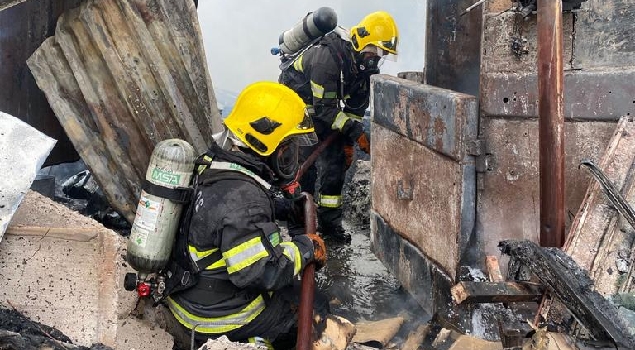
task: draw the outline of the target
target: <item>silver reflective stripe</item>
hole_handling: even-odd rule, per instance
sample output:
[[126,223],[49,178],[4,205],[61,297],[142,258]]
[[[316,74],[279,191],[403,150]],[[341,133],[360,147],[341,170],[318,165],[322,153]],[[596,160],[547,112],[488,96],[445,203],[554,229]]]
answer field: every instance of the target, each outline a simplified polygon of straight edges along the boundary
[[271,185],[263,179],[248,169],[240,165],[234,163],[228,162],[217,161],[213,161],[209,167],[211,169],[224,170],[237,171],[242,173],[254,179],[266,189],[270,189]]
[[237,313],[225,316],[213,318],[205,318],[194,315],[188,312],[169,297],[167,299],[169,308],[177,320],[183,325],[189,329],[196,327],[196,332],[210,334],[224,333],[238,328],[250,322],[260,314],[265,308],[265,302],[263,296],[259,296],[248,305]]
[[324,94],[324,87],[312,81],[310,83],[312,92],[314,97],[318,98],[322,98]]
[[302,261],[300,252],[297,246],[292,242],[284,242],[280,244],[284,249],[283,254],[292,261],[294,262],[294,276],[299,274],[301,269]]
[[319,200],[319,205],[323,207],[336,208],[340,207],[341,205],[342,196],[340,195],[320,195]]
[[265,246],[262,243],[260,237],[256,237],[229,250],[223,253],[224,260],[226,261],[228,274],[231,274],[244,268],[263,258],[268,256]]

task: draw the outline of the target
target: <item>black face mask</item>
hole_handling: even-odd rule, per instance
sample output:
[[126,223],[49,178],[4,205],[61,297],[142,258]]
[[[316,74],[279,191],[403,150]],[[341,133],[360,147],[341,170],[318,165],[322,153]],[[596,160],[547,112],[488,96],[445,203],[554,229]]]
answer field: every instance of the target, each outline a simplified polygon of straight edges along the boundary
[[379,65],[381,57],[374,55],[368,55],[369,57],[364,56],[368,56],[363,53],[359,53],[357,59],[357,67],[360,74],[368,75],[376,74],[380,73]]
[[268,158],[268,164],[273,171],[279,183],[287,183],[294,178],[299,167],[299,144],[292,139],[280,144],[276,149]]

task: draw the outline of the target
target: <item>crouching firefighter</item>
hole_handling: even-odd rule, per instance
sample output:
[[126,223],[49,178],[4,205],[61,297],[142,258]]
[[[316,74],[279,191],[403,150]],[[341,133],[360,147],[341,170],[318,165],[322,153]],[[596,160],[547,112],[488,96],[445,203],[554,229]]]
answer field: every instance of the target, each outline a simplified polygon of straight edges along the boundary
[[[167,297],[163,300],[167,331],[174,336],[176,347],[190,349],[191,333],[198,349],[207,339],[226,335],[230,340],[244,342],[263,341],[277,349],[293,348],[296,337],[296,313],[300,298],[297,277],[309,263],[315,262],[318,267],[323,266],[326,260],[326,248],[321,238],[315,234],[295,234],[290,241],[282,241],[279,228],[275,220],[302,222],[303,203],[275,195],[274,189],[293,179],[298,167],[299,147],[312,145],[317,141],[311,119],[305,115],[305,104],[295,92],[281,84],[270,82],[260,82],[248,86],[239,96],[231,113],[224,121],[224,131],[214,136],[215,144],[196,161],[195,168],[193,200],[182,216],[180,229],[167,270],[166,291]],[[321,295],[315,295],[315,310],[321,313],[328,313],[328,301]]]

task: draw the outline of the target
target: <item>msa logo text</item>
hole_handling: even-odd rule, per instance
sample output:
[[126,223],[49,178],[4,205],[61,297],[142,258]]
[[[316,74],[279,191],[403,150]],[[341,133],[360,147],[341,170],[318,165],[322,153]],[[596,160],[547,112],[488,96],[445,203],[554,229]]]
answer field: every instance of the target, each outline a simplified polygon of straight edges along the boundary
[[160,182],[171,185],[178,186],[180,182],[180,179],[181,175],[167,172],[161,170],[156,168],[154,168],[152,172],[152,180],[159,182]]

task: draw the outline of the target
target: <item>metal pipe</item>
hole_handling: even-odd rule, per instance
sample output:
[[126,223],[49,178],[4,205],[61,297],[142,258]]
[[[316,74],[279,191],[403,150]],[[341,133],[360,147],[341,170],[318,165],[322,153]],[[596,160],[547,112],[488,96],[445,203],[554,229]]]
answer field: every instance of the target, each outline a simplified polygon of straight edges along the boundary
[[538,51],[537,63],[538,67],[538,90],[539,94],[538,107],[539,111],[540,185],[540,246],[562,247],[565,238],[564,177],[564,124],[563,101],[563,45],[562,4],[561,0],[538,0],[537,13]]
[[[315,288],[315,263],[309,263],[304,269],[302,274],[300,302],[298,316],[298,330],[296,350],[312,350],[312,333],[313,307]],[[303,192],[305,202],[304,207],[305,229],[305,234],[316,233],[316,206],[311,195],[305,192]]]

